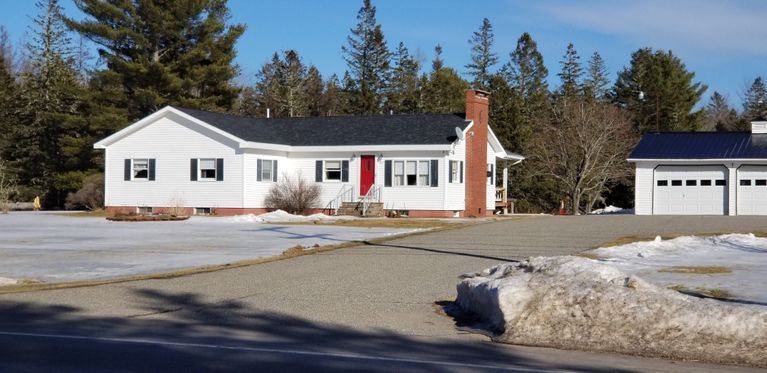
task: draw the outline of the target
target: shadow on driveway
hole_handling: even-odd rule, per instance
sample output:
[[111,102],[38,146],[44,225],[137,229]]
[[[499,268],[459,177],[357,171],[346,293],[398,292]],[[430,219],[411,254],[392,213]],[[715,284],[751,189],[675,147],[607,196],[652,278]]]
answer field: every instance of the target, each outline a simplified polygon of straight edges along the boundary
[[45,306],[34,303],[0,302],[0,365],[5,370],[44,371],[114,370],[125,371],[166,370],[181,371],[241,370],[280,371],[388,371],[397,370],[420,371],[457,371],[504,370],[519,371],[588,370],[574,362],[560,366],[546,361],[535,361],[518,355],[504,346],[487,342],[437,341],[408,337],[381,330],[365,332],[334,325],[326,325],[299,318],[251,309],[236,300],[209,304],[193,293],[169,293],[146,289],[135,290],[145,312],[130,317],[103,317],[87,315],[74,307]]

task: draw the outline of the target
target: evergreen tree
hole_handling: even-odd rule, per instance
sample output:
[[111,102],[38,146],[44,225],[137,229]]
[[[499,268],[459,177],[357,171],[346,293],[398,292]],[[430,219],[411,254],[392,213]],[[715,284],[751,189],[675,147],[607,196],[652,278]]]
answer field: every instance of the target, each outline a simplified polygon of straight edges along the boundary
[[408,50],[401,41],[393,56],[394,65],[392,70],[389,89],[387,96],[387,110],[396,113],[416,113],[418,110],[420,83],[419,76],[420,64],[414,57],[410,55]]
[[11,165],[16,171],[20,184],[24,186],[23,198],[30,198],[34,195],[42,195],[45,207],[52,207],[61,205],[65,196],[65,190],[68,186],[62,180],[71,161],[63,150],[63,140],[69,135],[68,131],[73,121],[78,119],[80,100],[85,91],[80,87],[76,72],[72,68],[72,52],[68,35],[62,16],[63,11],[57,0],[41,0],[36,3],[38,13],[30,30],[33,36],[26,46],[29,64],[22,77],[22,83],[18,95],[17,114],[6,135],[9,141],[4,150],[4,158],[11,159]]
[[453,69],[445,66],[441,57],[442,49],[438,44],[435,48],[435,58],[432,63],[432,70],[429,74],[428,79],[422,78],[423,86],[421,102],[425,113],[453,113],[465,111],[465,91],[468,87],[468,83]]
[[86,19],[79,21],[67,19],[67,25],[99,46],[99,54],[110,72],[108,79],[110,86],[116,81],[127,94],[117,103],[119,108],[127,109],[128,116],[118,124],[124,125],[169,104],[211,110],[229,110],[238,98],[238,88],[231,83],[239,70],[233,63],[236,54],[234,44],[246,28],[242,25],[226,25],[230,13],[224,0],[201,0],[189,2],[169,2],[162,0],[129,0],[123,1],[75,0],[76,7],[86,15]]
[[304,96],[306,99],[306,115],[311,116],[320,116],[324,115],[324,83],[321,75],[318,69],[314,66],[310,66],[307,71],[305,80],[304,81]]
[[522,117],[522,102],[521,98],[516,91],[512,88],[501,74],[493,74],[490,78],[490,83],[488,87],[491,94],[489,120],[489,124],[494,132],[501,142],[505,149],[520,153],[524,151],[524,145],[529,138],[531,131],[530,127],[524,125],[524,121]]
[[743,119],[748,122],[756,118],[767,115],[767,89],[763,80],[762,77],[756,77],[746,92],[743,105]]
[[705,118],[703,130],[710,131],[733,131],[737,126],[737,113],[728,103],[726,98],[718,92],[714,90],[709,102],[704,109],[706,118]]
[[603,59],[598,52],[595,52],[589,59],[584,82],[584,95],[588,98],[595,100],[607,100],[610,95],[610,87],[609,89],[610,80],[608,76],[608,71]]
[[563,97],[570,98],[580,95],[582,91],[582,85],[581,80],[583,73],[583,69],[580,62],[580,58],[572,43],[569,43],[565,54],[560,62],[562,67],[561,72],[557,74],[560,78],[561,84],[559,88],[558,94]]
[[5,134],[4,136],[0,136],[0,159],[2,159],[9,143],[9,139],[7,135],[11,130],[12,126],[16,125],[15,120],[17,117],[17,110],[18,106],[17,97],[17,87],[15,79],[11,72],[10,67],[6,62],[6,50],[0,48],[0,133]]
[[548,71],[544,64],[542,56],[537,48],[537,44],[528,33],[523,33],[517,42],[516,48],[510,55],[510,60],[502,69],[502,73],[511,86],[522,99],[522,109],[525,125],[533,126],[536,120],[545,116],[549,94],[547,82]]
[[472,47],[471,62],[465,66],[469,71],[467,73],[473,77],[472,85],[477,88],[487,90],[489,87],[492,74],[491,69],[498,61],[497,54],[493,52],[494,35],[491,23],[487,18],[484,18],[479,30],[474,32],[472,36],[468,41]]
[[699,129],[702,124],[703,114],[702,110],[694,111],[694,108],[707,88],[707,86],[693,81],[695,74],[687,70],[683,62],[670,51],[666,52],[661,50],[655,51],[649,48],[643,48],[633,53],[630,66],[625,68],[619,73],[614,89],[616,101],[634,114],[634,129],[641,133],[652,131],[687,131]]
[[335,116],[343,114],[345,112],[343,92],[338,78],[336,74],[333,74],[325,83],[323,99],[322,115],[327,116]]
[[258,103],[257,116],[266,116],[267,108],[271,111],[270,115],[274,117],[291,117],[307,115],[308,107],[308,100],[306,87],[307,69],[303,64],[299,55],[293,50],[284,51],[282,58],[276,51],[273,55],[271,61],[263,65],[256,76],[257,80],[254,88]]
[[370,0],[363,0],[363,4],[357,15],[358,24],[351,30],[351,34],[347,39],[348,45],[342,47],[344,58],[348,66],[350,75],[354,82],[354,94],[359,97],[354,98],[355,105],[349,106],[354,114],[375,114],[381,112],[389,76],[390,62],[390,54],[380,25],[376,20],[376,8],[372,6]]
[[256,117],[261,115],[260,109],[259,98],[255,88],[253,87],[242,87],[240,93],[237,103],[233,109],[232,112],[237,115],[251,117]]
[[15,62],[16,56],[15,51],[11,42],[10,37],[5,26],[0,25],[0,55],[2,55],[4,61],[2,66],[11,74],[15,74],[16,70]]

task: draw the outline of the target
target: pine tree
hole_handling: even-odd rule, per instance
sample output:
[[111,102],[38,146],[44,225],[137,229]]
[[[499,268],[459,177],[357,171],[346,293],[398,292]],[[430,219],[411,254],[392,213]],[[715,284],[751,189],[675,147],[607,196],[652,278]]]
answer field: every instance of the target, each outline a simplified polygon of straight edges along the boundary
[[484,18],[479,30],[474,32],[472,36],[468,41],[472,46],[471,62],[465,66],[468,70],[468,74],[473,76],[472,86],[481,89],[489,89],[490,81],[492,74],[491,69],[498,61],[497,54],[493,52],[494,35],[491,23],[487,18]]
[[683,62],[670,51],[666,52],[661,50],[655,51],[649,48],[643,48],[633,53],[630,66],[625,68],[619,73],[614,89],[616,101],[634,114],[634,129],[642,134],[649,131],[690,131],[699,129],[702,125],[703,115],[702,110],[693,110],[708,86],[693,81],[695,74],[687,70]]
[[84,90],[79,84],[76,72],[72,68],[72,50],[66,28],[63,22],[63,11],[57,0],[41,0],[36,3],[38,13],[30,30],[33,36],[26,46],[29,63],[21,78],[22,84],[19,89],[16,115],[6,134],[9,142],[4,151],[4,158],[11,159],[11,165],[16,171],[20,184],[24,186],[23,198],[29,198],[33,195],[44,196],[44,205],[48,207],[58,206],[62,204],[68,184],[62,181],[71,162],[63,147],[72,125],[79,116],[79,106]]
[[306,88],[307,70],[297,52],[293,50],[284,51],[281,57],[276,51],[273,55],[271,61],[263,65],[256,76],[257,80],[254,88],[258,104],[258,116],[266,116],[266,110],[270,109],[270,115],[276,117],[291,117],[308,115],[308,100]]
[[345,108],[344,104],[345,102],[339,80],[336,74],[333,74],[325,83],[323,99],[322,115],[327,116],[335,116],[343,114],[345,112]]
[[585,97],[595,100],[608,100],[610,93],[610,80],[608,77],[608,71],[603,59],[598,52],[595,52],[589,59],[584,82],[584,93]]
[[726,98],[718,92],[714,91],[710,98],[709,102],[704,109],[706,118],[705,119],[703,130],[708,131],[732,131],[736,127],[737,117],[737,113],[728,103]]
[[9,139],[7,135],[11,130],[12,126],[16,125],[17,112],[18,108],[17,91],[17,84],[9,66],[6,62],[6,56],[7,50],[0,48],[0,133],[5,134],[4,136],[0,136],[0,159],[2,159],[9,144]]
[[4,60],[2,67],[4,67],[9,73],[13,74],[16,72],[16,68],[15,64],[16,54],[12,44],[10,38],[9,34],[5,26],[0,25],[0,55],[2,55]]
[[320,116],[324,115],[324,82],[318,69],[314,66],[310,66],[307,70],[306,76],[304,82],[304,96],[306,99],[306,115],[311,116]]
[[581,80],[583,73],[583,69],[580,62],[580,58],[572,43],[569,43],[565,54],[560,62],[562,67],[561,72],[557,74],[560,78],[561,84],[559,88],[558,94],[563,97],[570,98],[580,95],[582,91],[582,85]]
[[123,1],[75,0],[76,7],[87,16],[85,20],[66,19],[67,25],[100,46],[99,52],[111,75],[108,81],[119,83],[127,94],[117,105],[127,109],[128,117],[122,121],[122,125],[147,115],[166,105],[177,105],[202,109],[226,111],[230,109],[238,97],[238,89],[232,82],[238,73],[238,67],[232,63],[236,54],[235,43],[245,30],[243,25],[226,25],[230,13],[224,0],[201,0],[189,2],[169,2],[161,0],[129,0]]
[[357,104],[350,107],[354,114],[376,114],[381,112],[389,76],[390,62],[390,54],[380,25],[376,20],[376,8],[372,6],[370,0],[363,0],[363,4],[357,15],[358,24],[351,30],[351,34],[347,38],[348,45],[341,48],[349,70],[350,76],[354,81],[355,90],[353,94],[358,95],[353,100]]
[[414,113],[418,112],[419,94],[420,87],[419,82],[419,76],[420,64],[409,52],[407,48],[400,42],[393,56],[394,65],[392,70],[389,89],[386,106],[387,110],[396,113]]
[[515,50],[510,55],[510,60],[502,69],[502,73],[511,86],[522,99],[522,109],[525,125],[534,126],[535,122],[544,116],[547,110],[549,93],[546,79],[548,75],[548,71],[544,64],[543,58],[537,48],[537,44],[528,33],[523,33],[518,40]]
[[444,62],[441,57],[442,49],[440,45],[435,46],[435,57],[432,63],[432,70],[428,76],[428,80],[422,79],[423,85],[422,95],[421,99],[424,111],[428,113],[451,113],[462,112],[465,108],[465,91],[468,87],[468,83],[460,77],[460,76],[454,69],[444,66]]
[[756,118],[767,115],[767,89],[763,80],[762,77],[756,77],[746,92],[743,105],[743,117],[745,121],[750,121]]

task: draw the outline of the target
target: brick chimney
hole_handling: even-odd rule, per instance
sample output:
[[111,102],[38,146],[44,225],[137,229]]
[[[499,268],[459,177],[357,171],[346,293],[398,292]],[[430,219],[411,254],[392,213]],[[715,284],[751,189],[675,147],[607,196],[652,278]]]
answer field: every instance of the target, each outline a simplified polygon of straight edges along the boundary
[[486,208],[487,190],[487,154],[488,132],[489,92],[469,89],[466,93],[466,120],[472,120],[473,124],[466,134],[466,153],[465,202],[464,216],[471,217],[487,216],[488,212]]

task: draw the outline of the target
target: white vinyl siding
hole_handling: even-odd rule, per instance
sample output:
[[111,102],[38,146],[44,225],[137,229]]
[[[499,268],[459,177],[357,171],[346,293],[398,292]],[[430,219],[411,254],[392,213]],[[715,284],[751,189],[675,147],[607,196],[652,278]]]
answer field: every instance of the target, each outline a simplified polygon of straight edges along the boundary
[[639,163],[636,166],[635,178],[636,176],[635,189],[635,214],[640,215],[649,215],[653,214],[653,182],[654,178],[653,171],[655,164],[645,164]]
[[[448,155],[447,159],[457,163],[458,171],[458,179],[454,178],[452,183],[445,183],[445,204],[446,210],[455,211],[463,211],[465,208],[465,179],[466,175],[465,164],[465,140],[457,140],[452,153]],[[460,181],[462,173],[464,179],[462,184]],[[443,168],[447,171],[443,174],[448,175],[449,169]]]
[[488,179],[486,190],[486,209],[492,212],[495,208],[495,181],[496,159],[493,149],[489,142],[486,147],[487,155],[487,162],[488,171],[492,170],[491,175]]
[[[198,207],[241,207],[243,198],[242,155],[237,155],[234,149],[235,144],[218,135],[205,132],[197,125],[187,123],[182,119],[172,120],[168,118],[160,118],[155,122],[108,146],[105,152],[105,202],[107,206]],[[190,180],[190,159],[223,158],[226,166],[226,176],[224,181],[214,182],[195,182]],[[156,182],[138,183],[123,180],[124,159],[143,159],[147,155],[156,160]]]

